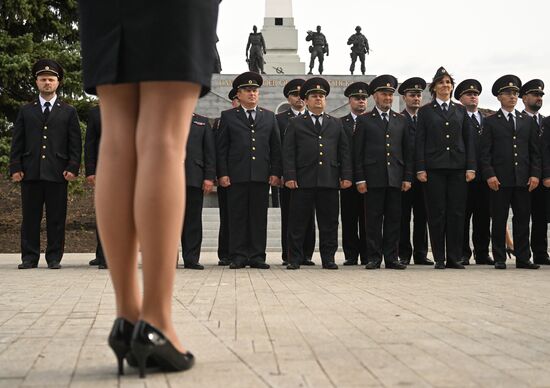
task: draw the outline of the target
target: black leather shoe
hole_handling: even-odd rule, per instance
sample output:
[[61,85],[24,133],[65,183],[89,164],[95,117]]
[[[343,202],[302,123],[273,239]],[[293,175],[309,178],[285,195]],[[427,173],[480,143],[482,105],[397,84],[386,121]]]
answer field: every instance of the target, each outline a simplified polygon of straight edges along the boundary
[[304,261],[303,259],[302,265],[307,266],[315,266],[315,263],[310,259],[305,259]]
[[[399,258],[399,260],[402,264],[406,265],[410,265],[411,261],[411,260],[410,256],[409,258]],[[415,265],[416,264],[416,260],[414,260]]]
[[296,264],[289,263],[286,267],[286,269],[291,270],[296,270],[300,269],[300,266]]
[[22,262],[22,263],[18,265],[18,269],[28,269],[37,268],[38,265],[39,264],[26,261],[27,262]]
[[445,269],[446,267],[445,263],[443,262],[436,262],[434,268],[435,269]]
[[465,266],[466,265],[470,265],[470,259],[467,257],[463,257],[461,260],[461,264]]
[[51,269],[60,269],[61,267],[60,262],[56,261],[55,261],[48,263],[48,268]]
[[399,261],[397,259],[396,261],[386,264],[385,267],[387,269],[403,270],[407,268],[407,266]]
[[230,263],[229,268],[232,269],[240,269],[245,268],[245,264],[237,263]]
[[91,266],[98,266],[101,262],[102,261],[98,258],[95,258],[91,260],[90,259],[89,264]]
[[199,270],[204,270],[204,266],[198,263],[192,263],[188,264],[184,264],[184,268],[188,269]]
[[332,262],[328,262],[328,263],[322,265],[323,269],[333,270],[337,270],[338,269],[338,265],[336,263]]
[[232,263],[231,262],[228,258],[221,258],[223,259],[219,259],[218,264],[218,266],[228,266]]
[[446,268],[457,269],[465,269],[464,265],[460,263],[452,261],[447,261],[446,266]]
[[152,359],[160,368],[163,371],[179,371],[188,370],[194,365],[195,361],[193,354],[189,352],[183,353],[179,352],[165,336],[162,332],[148,323],[142,320],[138,321],[133,332],[131,343],[131,352],[138,364],[140,378],[145,377],[145,370],[148,359]]
[[98,269],[108,269],[108,266],[106,262],[103,262],[98,265]]
[[507,268],[506,263],[502,262],[497,262],[494,264],[494,268],[497,269],[503,270]]
[[380,268],[380,264],[376,262],[370,262],[365,265],[365,269],[372,270]]
[[540,267],[540,265],[532,263],[529,261],[525,262],[516,262],[516,268],[525,269],[539,269]]
[[269,269],[270,267],[270,265],[266,263],[262,262],[251,262],[250,264],[250,268],[265,269]]
[[488,257],[480,258],[475,258],[476,264],[479,265],[494,265],[495,263],[491,257],[487,256]]
[[545,257],[541,257],[543,258],[536,258],[534,259],[534,263],[540,265],[550,265],[550,259]]
[[421,258],[423,259],[414,259],[414,264],[417,265],[434,265],[434,262],[426,258]]
[[358,265],[358,261],[356,260],[345,260],[343,263],[344,266],[353,266]]
[[283,259],[282,264],[283,266],[287,266],[289,264],[288,261],[284,260]]

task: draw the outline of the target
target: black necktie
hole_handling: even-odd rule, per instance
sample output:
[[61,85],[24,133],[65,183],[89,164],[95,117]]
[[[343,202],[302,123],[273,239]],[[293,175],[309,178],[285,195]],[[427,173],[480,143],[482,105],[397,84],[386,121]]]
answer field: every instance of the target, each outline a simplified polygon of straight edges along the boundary
[[388,126],[389,120],[388,122],[387,114],[388,113],[384,112],[382,114],[382,119],[384,123],[385,128],[389,127]]
[[511,127],[514,131],[516,130],[515,125],[514,118],[512,113],[509,113],[508,116],[508,120]]
[[536,114],[532,116],[533,118],[533,119],[537,125],[538,127],[539,123],[538,121],[538,117]]
[[248,110],[246,111],[248,114],[248,120],[251,125],[254,125],[254,119],[252,113],[255,111],[253,110]]
[[43,113],[45,121],[47,121],[48,118],[50,113],[50,106],[51,106],[50,102],[45,102],[44,106],[45,106],[44,112]]
[[475,115],[474,113],[471,117],[473,123],[476,128],[479,127],[480,124]]
[[415,114],[412,118],[413,123],[416,128],[417,122],[417,117]]
[[312,116],[314,117],[315,121],[314,126],[318,134],[319,133],[320,133],[322,126],[320,121],[320,117],[323,115],[317,115],[313,114]]
[[448,106],[446,102],[443,102],[441,106],[443,111],[446,112],[447,112],[447,106]]

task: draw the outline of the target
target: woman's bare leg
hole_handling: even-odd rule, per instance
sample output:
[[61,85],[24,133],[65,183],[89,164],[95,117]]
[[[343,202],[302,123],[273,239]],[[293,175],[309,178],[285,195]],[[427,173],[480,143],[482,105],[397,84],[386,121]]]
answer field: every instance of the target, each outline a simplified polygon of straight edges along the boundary
[[139,86],[135,84],[124,84],[120,85],[107,85],[98,87],[101,111],[102,131],[97,172],[95,196],[97,219],[100,237],[103,245],[116,297],[117,315],[134,322],[138,319],[141,309],[141,298],[139,290],[137,260],[137,238],[134,217],[134,200],[136,169],[136,132],[139,104]]
[[173,285],[176,267],[177,249],[180,240],[184,214],[185,194],[185,182],[184,169],[185,149],[191,121],[200,89],[198,85],[185,82],[142,82],[140,88],[139,114],[136,136],[136,147],[138,158],[134,204],[134,212],[137,232],[142,254],[143,282],[144,294],[141,318],[159,328],[181,352],[184,349],[177,337],[172,321],[171,312]]
[[514,245],[513,240],[510,233],[508,226],[507,224],[506,229],[506,247],[512,250],[514,250]]

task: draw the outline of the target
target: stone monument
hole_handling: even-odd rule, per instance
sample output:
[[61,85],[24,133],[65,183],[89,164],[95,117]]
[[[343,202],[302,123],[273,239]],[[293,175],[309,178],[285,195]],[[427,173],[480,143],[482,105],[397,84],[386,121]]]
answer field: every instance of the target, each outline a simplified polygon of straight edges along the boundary
[[305,63],[300,61],[300,58],[297,53],[298,47],[298,32],[294,25],[294,21],[292,7],[292,0],[266,0],[264,25],[261,31],[266,42],[268,54],[264,55],[265,65],[264,69],[267,74],[282,74],[305,75]]

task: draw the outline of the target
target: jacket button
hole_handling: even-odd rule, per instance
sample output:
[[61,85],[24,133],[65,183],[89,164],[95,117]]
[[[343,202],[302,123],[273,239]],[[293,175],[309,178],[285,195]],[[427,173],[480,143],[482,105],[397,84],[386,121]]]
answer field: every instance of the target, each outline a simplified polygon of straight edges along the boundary
[[47,139],[47,136],[43,136],[44,139]]
[[518,164],[517,160],[515,163],[516,167]]
[[445,125],[448,126],[449,124],[449,122],[446,122]]
[[44,155],[42,155],[42,159],[45,159],[47,157]]
[[388,167],[390,164],[390,162],[387,162]]
[[255,142],[255,138],[252,138],[252,141]]
[[322,165],[324,163],[321,161],[320,160],[319,165]]
[[516,140],[516,136],[513,136],[513,139]]
[[450,135],[448,134],[447,133],[446,138],[450,138]]
[[255,160],[256,159],[255,156],[252,156],[252,160]]
[[386,138],[389,138],[391,136],[388,134],[386,134]]
[[321,147],[323,147],[323,144],[318,145]]
[[252,147],[252,150],[256,150],[256,148],[254,147]]
[[517,153],[513,153],[515,154],[513,155],[517,157],[519,155]]
[[517,146],[518,145],[514,144],[514,148],[517,148]]
[[322,156],[323,154],[323,152],[321,152],[318,154]]
[[450,149],[450,147],[446,147],[446,150],[449,151]]
[[317,137],[320,139],[322,139],[322,136]]
[[45,149],[46,149],[46,145],[43,145],[42,148]]
[[250,132],[255,133],[255,131],[253,130]]
[[387,143],[386,146],[389,147],[390,147],[390,143]]
[[45,127],[42,129],[47,130],[47,126],[43,126]]
[[388,152],[387,155],[388,156],[392,155]]

